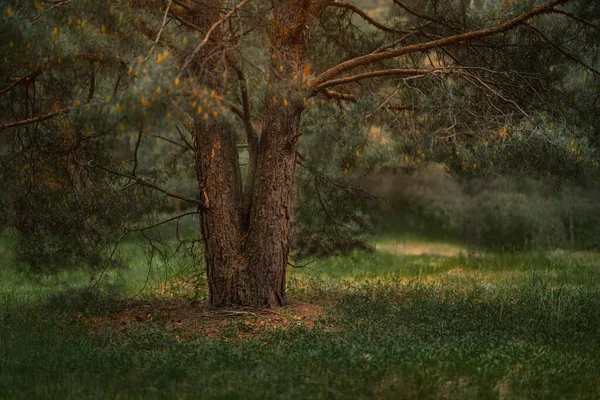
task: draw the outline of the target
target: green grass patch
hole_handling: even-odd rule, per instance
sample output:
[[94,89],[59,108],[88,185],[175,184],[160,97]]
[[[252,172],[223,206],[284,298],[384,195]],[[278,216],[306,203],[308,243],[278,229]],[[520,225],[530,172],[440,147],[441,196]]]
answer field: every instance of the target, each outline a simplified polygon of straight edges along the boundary
[[[157,313],[159,299],[172,298],[187,304],[189,291],[198,290],[196,286],[179,288],[184,276],[157,264],[148,284],[148,269],[144,258],[132,248],[130,269],[113,275],[102,291],[89,290],[89,275],[81,272],[35,282],[9,268],[2,268],[0,288],[0,398],[288,398],[555,399],[570,398],[593,399],[600,397],[600,267],[594,254],[552,253],[461,253],[457,256],[401,254],[387,251],[331,258],[289,272],[289,291],[294,300],[325,305],[315,324],[268,325],[255,335],[252,330],[264,316],[253,313],[218,317],[222,327],[218,333],[207,335],[204,329],[185,329],[186,319]],[[135,298],[144,300],[154,317],[121,325],[115,316],[123,312],[125,300],[144,287],[148,288]],[[187,314],[207,311],[191,301]],[[96,318],[112,322],[106,326],[89,323]],[[209,323],[210,319],[198,319],[199,323]]]

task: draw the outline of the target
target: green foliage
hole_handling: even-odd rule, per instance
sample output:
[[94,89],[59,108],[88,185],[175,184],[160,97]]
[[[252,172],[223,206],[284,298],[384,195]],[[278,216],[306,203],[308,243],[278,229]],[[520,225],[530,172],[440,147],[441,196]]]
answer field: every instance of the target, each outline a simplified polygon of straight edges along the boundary
[[127,264],[115,247],[128,231],[155,224],[161,215],[158,211],[170,207],[165,196],[137,183],[136,178],[189,194],[196,191],[188,178],[195,175],[189,151],[183,143],[174,151],[165,149],[169,142],[181,141],[179,125],[168,110],[176,90],[183,91],[186,85],[175,82],[172,58],[162,47],[149,48],[145,39],[138,34],[143,18],[151,21],[155,16],[150,8],[141,14],[129,4],[85,0],[55,4],[40,2],[9,2],[2,7],[0,51],[6,55],[0,63],[0,76],[4,84],[0,105],[6,111],[0,118],[0,123],[23,120],[48,113],[57,113],[56,117],[2,132],[0,158],[1,214],[17,238],[15,261],[26,264],[31,272],[45,274],[86,266],[96,272]]
[[296,213],[298,221],[295,237],[295,255],[302,258],[319,257],[336,254],[345,254],[356,248],[369,249],[366,241],[367,235],[372,232],[373,218],[377,215],[378,199],[362,188],[361,181],[367,177],[379,160],[382,145],[373,141],[369,136],[368,129],[359,118],[372,106],[373,100],[367,99],[359,103],[346,106],[323,103],[313,106],[303,121],[302,129],[304,133],[300,153],[300,166],[297,176],[297,190]]
[[[597,249],[599,203],[597,193],[597,185],[589,185],[585,188],[571,184],[559,186],[551,180],[538,181],[520,178],[503,178],[489,179],[473,178],[460,181],[453,179],[440,165],[429,165],[410,174],[384,175],[370,183],[369,189],[392,200],[394,205],[385,211],[386,216],[379,225],[379,229],[390,234],[399,233],[406,234],[412,232],[428,238],[451,240],[476,247],[499,248],[532,248],[543,249],[572,248],[572,238],[577,249]],[[571,233],[571,218],[574,225]]]

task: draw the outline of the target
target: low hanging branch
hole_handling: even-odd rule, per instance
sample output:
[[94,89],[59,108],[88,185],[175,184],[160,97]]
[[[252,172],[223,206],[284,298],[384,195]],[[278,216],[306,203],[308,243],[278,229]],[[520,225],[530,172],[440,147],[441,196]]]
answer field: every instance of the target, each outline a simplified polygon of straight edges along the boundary
[[87,164],[93,168],[97,168],[106,172],[110,174],[122,177],[130,180],[140,185],[150,188],[166,195],[169,197],[178,199],[195,204],[202,208],[208,208],[208,198],[203,201],[184,195],[169,191],[135,176],[124,174],[120,172],[112,170],[96,164],[92,160]]
[[365,79],[387,76],[404,76],[416,78],[434,75],[445,75],[458,73],[471,70],[476,70],[492,74],[505,73],[513,73],[511,72],[503,71],[503,72],[492,70],[487,68],[456,66],[449,66],[447,67],[440,67],[425,69],[390,69],[371,71],[355,75],[348,76],[328,81],[318,86],[311,88],[315,91],[324,90],[324,89],[345,84],[358,82]]

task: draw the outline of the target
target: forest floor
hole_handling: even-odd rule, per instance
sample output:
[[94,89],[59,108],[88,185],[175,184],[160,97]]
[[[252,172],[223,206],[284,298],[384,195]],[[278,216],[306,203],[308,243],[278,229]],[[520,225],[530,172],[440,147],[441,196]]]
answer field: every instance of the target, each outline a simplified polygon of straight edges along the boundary
[[129,270],[107,273],[99,290],[90,289],[90,276],[81,271],[35,281],[11,268],[10,256],[0,250],[0,348],[0,398],[231,398],[258,399],[281,398],[558,399],[567,398],[596,399],[600,397],[600,255],[593,253],[560,251],[546,252],[473,252],[461,246],[420,240],[381,240],[372,254],[357,253],[344,257],[332,257],[288,272],[289,306],[278,310],[216,309],[206,305],[204,280],[190,279],[190,269],[154,264],[149,273],[146,260],[132,245]]

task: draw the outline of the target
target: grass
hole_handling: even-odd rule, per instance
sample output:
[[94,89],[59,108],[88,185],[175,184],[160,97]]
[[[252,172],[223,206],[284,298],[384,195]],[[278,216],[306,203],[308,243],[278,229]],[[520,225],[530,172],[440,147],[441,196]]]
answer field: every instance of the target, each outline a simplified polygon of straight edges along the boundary
[[[145,259],[132,248],[130,270],[107,276],[113,291],[89,292],[89,276],[76,273],[42,281],[45,287],[6,267],[0,270],[0,398],[296,398],[553,399],[572,398],[591,399],[600,398],[600,265],[595,254],[547,253],[464,253],[451,257],[426,254],[414,255],[385,251],[332,258],[289,272],[288,291],[295,302],[324,305],[324,312],[309,322],[295,319],[295,311],[281,310],[272,318],[257,311],[218,312],[189,300],[189,287],[174,284],[185,278],[172,271],[157,271],[135,301],[144,302],[149,317],[122,323],[131,303],[123,299],[136,294],[148,279]],[[185,309],[185,313],[169,315],[169,303]],[[208,334],[203,325],[217,320],[217,329]],[[189,325],[194,313],[207,315]],[[412,238],[409,245],[423,245]]]

